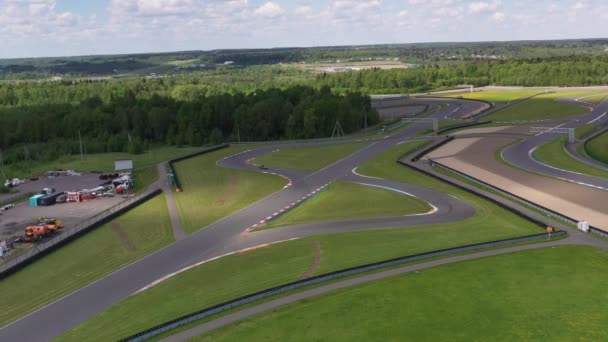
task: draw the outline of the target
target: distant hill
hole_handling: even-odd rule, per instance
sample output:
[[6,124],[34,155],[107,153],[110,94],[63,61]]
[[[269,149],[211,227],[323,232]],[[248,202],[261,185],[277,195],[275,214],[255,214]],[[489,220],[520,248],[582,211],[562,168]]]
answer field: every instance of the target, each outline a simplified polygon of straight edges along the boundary
[[490,59],[495,60],[528,59],[540,59],[552,57],[578,56],[585,55],[592,56],[608,54],[608,39],[581,39],[577,40],[490,42],[471,42],[427,43],[299,48],[247,49],[200,51],[189,51],[158,53],[92,56],[10,59],[0,59],[0,79],[30,79],[56,77],[83,77],[168,74],[196,69],[207,69],[226,64],[241,66],[286,63],[318,63],[351,62],[388,59],[419,64]]

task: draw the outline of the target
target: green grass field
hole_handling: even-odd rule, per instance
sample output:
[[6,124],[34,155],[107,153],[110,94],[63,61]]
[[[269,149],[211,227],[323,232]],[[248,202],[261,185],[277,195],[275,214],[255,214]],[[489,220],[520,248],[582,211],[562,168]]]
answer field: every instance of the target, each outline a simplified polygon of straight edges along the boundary
[[86,285],[172,242],[173,236],[164,195],[152,199],[123,215],[75,240],[31,264],[0,282],[0,292],[3,298],[4,308],[0,313],[0,325],[4,325],[22,316]]
[[[477,207],[478,213],[475,217],[454,223],[397,229],[386,229],[315,236],[279,244],[241,254],[232,255],[197,267],[168,280],[142,293],[126,299],[70,331],[59,340],[65,341],[96,340],[102,341],[118,339],[184,314],[240,296],[308,276],[320,274],[359,265],[412,254],[475,243],[541,233],[539,227],[504,209],[399,165],[394,161],[415,146],[417,142],[400,145],[366,164],[364,170],[377,175],[381,173],[402,180],[440,188],[472,203]],[[120,317],[134,317],[126,321]]]
[[608,165],[608,132],[606,132],[593,139],[585,144],[584,148],[587,154],[592,158],[598,161]]
[[592,94],[597,93],[592,91],[572,91],[568,92],[559,92],[540,95],[523,101],[495,112],[483,118],[496,121],[505,120],[529,120],[552,119],[561,118],[576,115],[583,114],[587,112],[585,108],[577,105],[555,101],[556,99],[570,97],[582,96],[588,94]]
[[582,97],[581,101],[597,105],[604,101],[608,96],[608,92],[605,92],[601,94],[583,98]]
[[157,166],[153,165],[148,167],[141,169],[135,171],[133,175],[135,184],[134,191],[139,192],[144,190],[150,185],[157,181],[159,176]]
[[321,192],[290,211],[267,224],[264,228],[274,228],[299,224],[349,219],[355,219],[409,215],[428,212],[431,208],[427,203],[417,198],[408,196],[391,191],[353,183],[339,182],[334,182]]
[[250,147],[230,147],[179,162],[174,165],[184,192],[174,194],[184,229],[186,233],[191,233],[204,227],[282,188],[287,183],[283,178],[273,175],[250,171],[231,169],[217,166],[216,162],[224,157],[228,156],[250,149]]
[[524,89],[520,90],[515,90],[493,91],[481,91],[472,93],[468,92],[440,95],[444,97],[470,99],[477,100],[481,100],[491,102],[503,103],[507,103],[523,98],[535,95],[543,92],[543,89]]
[[579,140],[585,138],[585,136],[595,128],[598,126],[594,123],[590,123],[592,124],[586,124],[575,129],[575,138]]
[[253,162],[259,165],[274,167],[294,169],[310,171],[317,171],[332,164],[337,161],[350,155],[361,148],[366,144],[344,144],[323,146],[307,147],[287,148],[258,157]]
[[109,172],[114,170],[114,160],[119,159],[132,159],[135,168],[140,168],[156,164],[160,162],[186,155],[193,153],[202,149],[201,147],[186,147],[180,148],[165,146],[152,149],[152,154],[148,152],[141,154],[135,155],[127,153],[111,153],[91,154],[85,155],[83,161],[78,155],[66,156],[52,162],[35,162],[6,165],[4,170],[9,178],[18,177],[26,177],[32,174],[42,174],[47,171],[60,169],[67,170],[74,170],[82,172],[98,171]]
[[539,147],[534,153],[534,157],[540,161],[547,164],[558,168],[590,175],[600,177],[608,178],[608,172],[588,165],[580,162],[569,155],[564,149],[565,137],[560,137],[549,142]]
[[607,340],[608,336],[605,285],[608,278],[608,254],[606,250],[576,246],[563,246],[508,254],[446,265],[347,288],[276,309],[219,329],[192,341],[228,341],[249,340],[279,341],[292,340],[302,341],[321,340],[334,341],[373,340],[392,341],[402,340],[425,341],[514,341],[519,340],[534,341]]

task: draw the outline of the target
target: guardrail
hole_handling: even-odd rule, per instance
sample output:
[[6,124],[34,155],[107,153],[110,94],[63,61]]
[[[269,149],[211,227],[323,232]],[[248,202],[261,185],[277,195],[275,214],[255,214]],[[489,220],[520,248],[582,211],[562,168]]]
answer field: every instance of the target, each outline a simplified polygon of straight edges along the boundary
[[[486,188],[496,192],[514,201],[534,209],[546,216],[571,224],[576,226],[579,221],[566,215],[560,213],[530,201],[505,190],[501,189],[483,181],[442,164],[431,159],[432,165],[437,166]],[[608,233],[598,228],[590,226],[592,232],[605,237],[608,237]]]
[[172,177],[173,184],[176,188],[178,192],[181,192],[182,190],[181,184],[174,168],[174,163],[188,159],[204,154],[218,150],[229,147],[229,144],[218,144],[220,145],[215,145],[188,155],[173,159],[168,161],[169,170]]
[[[2,257],[8,259],[0,265],[0,279],[1,279],[43,256],[55,250],[66,243],[88,232],[113,218],[118,216],[157,195],[161,192],[157,185],[153,185],[145,191],[126,200],[121,202],[114,206],[99,213],[94,216],[80,222],[70,229],[63,230],[58,235],[39,243],[34,244],[34,247],[29,252],[12,257],[10,255]],[[66,206],[72,204],[62,204]]]
[[481,125],[488,124],[492,123],[492,121],[476,121],[478,122],[473,122],[460,124],[456,124],[447,126],[441,129],[436,134],[441,135],[449,131],[457,129],[464,128],[473,127]]
[[[405,256],[349,268],[328,273],[285,284],[244,296],[194,312],[145,330],[120,340],[122,342],[127,342],[144,341],[174,329],[207,317],[266,298],[277,295],[308,286],[349,276],[363,273],[386,267],[438,257],[466,252],[514,244],[547,239],[548,234],[543,233],[523,237],[508,239],[451,248]],[[559,237],[566,235],[565,231],[552,232],[552,236]]]
[[[419,152],[417,153],[411,158],[412,162],[416,162],[422,158],[425,155],[435,150],[453,140],[454,140],[454,137],[450,136],[447,137],[423,149]],[[412,152],[408,152],[409,155]]]

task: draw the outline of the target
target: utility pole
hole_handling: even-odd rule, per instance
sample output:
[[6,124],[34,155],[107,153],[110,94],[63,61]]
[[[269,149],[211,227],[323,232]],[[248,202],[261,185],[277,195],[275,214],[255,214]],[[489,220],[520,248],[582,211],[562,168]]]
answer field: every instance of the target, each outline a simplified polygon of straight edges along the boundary
[[83,160],[84,159],[83,154],[83,148],[81,136],[81,132],[79,128],[78,134],[79,132],[79,140],[80,150],[81,160]]

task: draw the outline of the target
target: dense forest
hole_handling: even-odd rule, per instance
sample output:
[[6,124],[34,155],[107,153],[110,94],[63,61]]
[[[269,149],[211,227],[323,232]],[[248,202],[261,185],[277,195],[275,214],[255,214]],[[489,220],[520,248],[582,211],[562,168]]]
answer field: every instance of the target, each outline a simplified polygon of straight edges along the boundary
[[18,162],[25,159],[51,160],[63,155],[79,153],[79,134],[87,153],[128,151],[139,154],[151,144],[187,145],[196,146],[240,139],[244,141],[325,137],[330,136],[338,119],[347,134],[365,127],[365,118],[370,126],[379,122],[378,114],[371,108],[369,93],[414,93],[457,86],[463,84],[525,86],[578,86],[608,84],[608,56],[570,56],[562,57],[503,60],[454,61],[446,64],[430,63],[407,69],[353,71],[340,73],[319,73],[292,66],[266,65],[230,67],[224,66],[208,70],[192,71],[165,77],[134,77],[115,79],[66,79],[59,81],[0,81],[0,147],[4,163]]
[[261,90],[251,94],[238,93],[195,97],[189,100],[154,94],[147,98],[139,98],[127,88],[122,96],[112,94],[106,102],[99,95],[88,98],[77,104],[63,103],[40,105],[9,107],[0,110],[0,146],[6,164],[28,159],[41,160],[52,160],[64,155],[79,153],[79,136],[81,136],[87,153],[120,152],[142,153],[149,144],[161,144],[198,146],[229,141],[259,141],[283,139],[330,137],[337,120],[347,134],[364,128],[365,123],[372,125],[379,122],[378,114],[371,107],[369,97],[359,93],[333,94],[328,87],[316,88],[297,86],[281,90],[277,89]]

